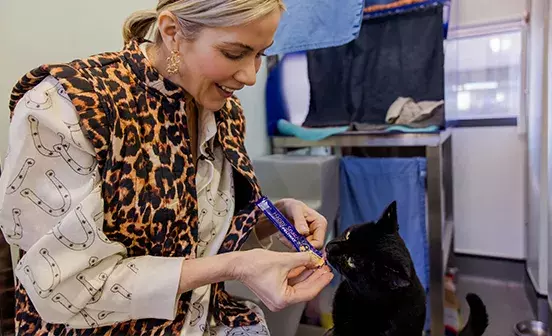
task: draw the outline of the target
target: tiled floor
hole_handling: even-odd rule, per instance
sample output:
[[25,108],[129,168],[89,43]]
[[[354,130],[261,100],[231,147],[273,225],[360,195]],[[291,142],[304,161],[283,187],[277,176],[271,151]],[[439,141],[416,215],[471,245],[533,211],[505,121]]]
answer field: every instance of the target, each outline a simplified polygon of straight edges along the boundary
[[472,292],[478,294],[486,305],[489,317],[489,327],[484,336],[508,336],[513,335],[513,325],[519,321],[534,318],[533,312],[526,297],[523,285],[515,282],[507,282],[470,276],[460,276],[458,281],[457,290],[458,297],[462,302],[462,313],[466,318],[469,311],[467,304],[464,298],[467,293]]

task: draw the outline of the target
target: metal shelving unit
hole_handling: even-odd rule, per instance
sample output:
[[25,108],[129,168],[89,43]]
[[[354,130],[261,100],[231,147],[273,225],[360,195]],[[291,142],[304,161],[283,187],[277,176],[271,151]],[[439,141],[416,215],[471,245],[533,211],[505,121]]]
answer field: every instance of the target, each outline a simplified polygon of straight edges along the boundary
[[445,130],[439,133],[379,134],[373,134],[365,132],[347,132],[318,141],[307,141],[292,137],[283,137],[279,136],[271,138],[272,152],[276,154],[284,154],[291,150],[313,147],[330,147],[335,154],[339,155],[343,148],[366,148],[370,147],[389,148],[421,148],[427,161],[426,196],[428,237],[430,265],[430,281],[429,296],[431,312],[431,322],[430,331],[432,335],[444,335],[444,277],[450,253],[452,249],[454,230],[452,190],[452,139],[450,130]]

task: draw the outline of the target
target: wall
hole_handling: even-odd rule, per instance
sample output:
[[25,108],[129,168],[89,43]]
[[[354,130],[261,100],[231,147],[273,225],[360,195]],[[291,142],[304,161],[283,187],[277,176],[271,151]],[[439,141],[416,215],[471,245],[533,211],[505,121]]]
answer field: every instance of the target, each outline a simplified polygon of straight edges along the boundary
[[528,174],[529,218],[527,230],[527,270],[535,288],[541,294],[547,294],[548,263],[547,259],[548,251],[547,243],[548,237],[548,212],[547,208],[548,200],[548,134],[547,125],[548,121],[547,110],[548,101],[547,96],[547,66],[548,50],[547,46],[549,21],[548,16],[548,0],[533,0],[531,5],[530,44],[529,75],[528,141]]
[[252,87],[247,87],[237,93],[242,103],[246,120],[246,147],[250,156],[253,158],[269,154],[270,152],[270,146],[269,139],[267,135],[266,122],[265,89],[267,78],[266,60],[263,60],[262,66],[257,76],[257,83]]
[[[7,146],[8,112],[7,104],[12,87],[21,76],[31,69],[44,63],[64,62],[102,52],[120,50],[122,46],[121,28],[126,17],[135,10],[153,8],[158,2],[154,0],[99,0],[87,5],[79,1],[60,0],[56,1],[41,1],[20,0],[16,1],[0,1],[0,44],[2,48],[0,52],[0,76],[0,157],[4,157]],[[252,157],[268,153],[268,142],[265,129],[264,85],[266,81],[266,70],[262,69],[256,85],[239,93],[245,108],[248,128],[246,144]]]
[[451,13],[450,24],[451,28],[471,26],[485,24],[491,22],[499,22],[519,19],[524,12],[526,8],[525,0],[453,0],[452,2],[455,12]]

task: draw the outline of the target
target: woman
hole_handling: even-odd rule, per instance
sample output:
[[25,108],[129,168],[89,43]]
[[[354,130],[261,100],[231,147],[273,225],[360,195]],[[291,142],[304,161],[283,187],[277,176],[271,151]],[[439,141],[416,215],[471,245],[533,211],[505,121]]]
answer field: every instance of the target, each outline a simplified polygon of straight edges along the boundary
[[[0,225],[8,241],[25,252],[15,271],[18,279],[16,323],[19,335],[268,335],[261,310],[251,303],[234,300],[224,291],[223,281],[241,280],[273,311],[315,297],[333,278],[327,267],[317,269],[309,253],[279,253],[261,249],[241,249],[246,244],[261,247],[276,231],[254,206],[261,193],[244,146],[245,126],[241,107],[233,92],[254,83],[263,51],[270,46],[284,6],[280,0],[161,0],[156,10],[134,13],[125,24],[124,34],[127,45],[123,51],[103,54],[68,64],[40,66],[22,78],[13,90],[10,105],[12,116],[8,152],[0,184]],[[322,247],[327,224],[323,217],[296,200],[282,200],[276,205],[317,248]],[[155,31],[154,43],[143,39],[151,28]]]

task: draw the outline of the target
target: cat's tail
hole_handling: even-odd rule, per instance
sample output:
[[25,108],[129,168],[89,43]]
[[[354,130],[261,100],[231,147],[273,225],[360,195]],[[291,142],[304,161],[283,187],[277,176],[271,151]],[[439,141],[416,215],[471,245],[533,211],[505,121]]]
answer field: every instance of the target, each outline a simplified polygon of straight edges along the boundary
[[478,295],[471,293],[469,293],[466,297],[470,310],[470,315],[467,323],[464,328],[459,334],[459,336],[480,336],[484,333],[488,326],[489,322],[486,306]]

